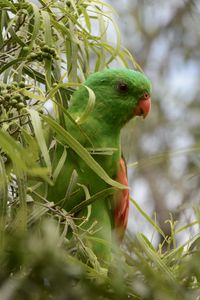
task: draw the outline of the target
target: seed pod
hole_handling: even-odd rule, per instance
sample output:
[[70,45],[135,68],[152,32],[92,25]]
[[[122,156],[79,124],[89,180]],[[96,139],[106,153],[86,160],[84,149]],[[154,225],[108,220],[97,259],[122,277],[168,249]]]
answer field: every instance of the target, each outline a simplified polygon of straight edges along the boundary
[[13,112],[9,112],[8,115],[9,118],[12,118],[13,116]]
[[47,52],[49,52],[49,47],[46,45],[45,45],[42,47],[42,51]]
[[4,96],[8,93],[7,92],[6,90],[2,90],[1,93],[2,96]]
[[17,109],[20,110],[25,107],[24,103],[21,102],[17,104]]
[[37,59],[40,63],[41,62],[43,61],[43,56],[38,56]]
[[5,85],[3,84],[4,83],[0,84],[0,91],[4,89],[5,89]]
[[22,96],[19,94],[14,94],[12,98],[17,100],[18,102],[22,100]]
[[53,55],[57,54],[56,53],[56,52],[54,48],[49,48],[49,53]]
[[41,109],[40,109],[37,111],[41,114],[44,114],[44,111]]
[[11,97],[10,94],[5,94],[4,98],[6,101],[10,100]]
[[3,103],[3,107],[6,108],[8,108],[9,104],[8,102],[4,101]]
[[51,54],[44,52],[43,54],[43,58],[50,59],[51,59]]
[[12,89],[12,85],[8,84],[6,87],[7,91],[11,90]]
[[10,105],[14,107],[16,107],[18,103],[19,102],[15,99],[13,99],[10,101]]
[[21,49],[26,52],[30,49],[28,48],[30,47],[26,46]]
[[20,89],[21,88],[24,88],[25,86],[25,84],[22,80],[19,84]]
[[24,96],[24,100],[30,100],[30,97],[26,95]]
[[21,109],[21,113],[23,114],[27,113],[26,107],[25,107]]
[[35,53],[30,53],[27,57],[28,60],[33,60],[37,59],[37,54]]
[[14,81],[12,83],[12,87],[18,87],[18,82]]

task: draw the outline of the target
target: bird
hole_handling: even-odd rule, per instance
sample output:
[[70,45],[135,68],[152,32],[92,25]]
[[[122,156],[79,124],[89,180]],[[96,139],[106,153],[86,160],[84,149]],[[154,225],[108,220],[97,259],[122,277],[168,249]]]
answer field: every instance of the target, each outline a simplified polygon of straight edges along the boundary
[[[106,195],[90,204],[90,210],[86,207],[81,208],[76,214],[80,220],[83,216],[88,220],[82,225],[85,230],[89,229],[95,223],[94,240],[91,239],[90,245],[98,259],[103,262],[109,260],[113,239],[122,241],[127,225],[130,200],[127,175],[126,163],[121,150],[121,130],[129,120],[138,116],[144,118],[149,114],[151,107],[151,97],[152,85],[150,80],[141,72],[126,68],[111,68],[100,71],[91,74],[79,88],[73,93],[68,110],[69,117],[65,118],[66,129],[70,134],[74,138],[84,147],[111,178],[123,186],[123,188],[116,188],[112,194]],[[54,164],[57,165],[65,148],[67,152],[67,158],[54,182],[53,186],[49,187],[48,196],[48,200],[61,204],[66,211],[71,212],[75,206],[81,207],[80,205],[86,198],[91,197],[109,188],[109,185],[92,170],[76,152],[63,142],[57,145],[56,152],[54,150]]]

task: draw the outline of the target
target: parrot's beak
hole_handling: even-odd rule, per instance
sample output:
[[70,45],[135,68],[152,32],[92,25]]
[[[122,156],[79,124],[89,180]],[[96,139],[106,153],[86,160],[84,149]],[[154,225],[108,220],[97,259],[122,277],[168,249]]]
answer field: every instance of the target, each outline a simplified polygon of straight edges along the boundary
[[149,97],[151,96],[140,99],[138,103],[133,112],[133,116],[142,116],[143,118],[147,118],[146,117],[149,113],[151,109],[151,97]]

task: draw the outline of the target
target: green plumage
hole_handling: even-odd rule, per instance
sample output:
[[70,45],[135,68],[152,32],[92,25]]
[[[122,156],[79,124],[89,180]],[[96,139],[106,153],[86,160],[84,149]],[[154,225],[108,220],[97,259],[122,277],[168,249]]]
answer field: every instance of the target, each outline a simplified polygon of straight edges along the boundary
[[[78,127],[66,117],[66,127],[69,133],[85,147],[91,149],[114,148],[115,150],[111,155],[103,154],[95,154],[91,156],[99,163],[111,178],[116,179],[121,155],[120,136],[120,130],[133,116],[134,109],[144,93],[151,94],[151,86],[150,82],[142,73],[126,69],[109,69],[104,71],[92,74],[85,82],[73,95],[68,112],[74,120],[79,120],[87,108],[89,96],[88,90],[85,85],[95,93],[95,104],[93,109],[87,117],[85,121]],[[48,199],[63,206],[68,212],[75,206],[85,200],[85,190],[87,190],[91,196],[107,188],[108,184],[98,177],[84,161],[71,149],[67,147],[67,159],[53,187],[49,187]],[[95,221],[97,221],[96,229],[98,230],[95,236],[104,239],[110,244],[112,240],[112,229],[114,225],[114,221],[112,203],[112,196],[99,200],[93,203],[91,207],[90,221],[84,226],[87,228]],[[94,252],[103,259],[107,259],[110,254],[109,247],[97,243],[93,243]],[[58,145],[52,157],[53,161],[56,167],[63,152],[63,145]],[[77,172],[77,183],[66,199],[66,201],[61,200],[66,196],[67,189],[69,191],[70,178]],[[79,215],[87,215],[87,207]]]

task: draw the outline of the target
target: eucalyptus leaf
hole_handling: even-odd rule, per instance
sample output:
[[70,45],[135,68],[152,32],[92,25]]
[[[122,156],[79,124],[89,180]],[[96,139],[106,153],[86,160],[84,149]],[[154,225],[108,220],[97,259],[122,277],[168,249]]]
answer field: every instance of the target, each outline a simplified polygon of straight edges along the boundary
[[30,113],[32,123],[36,137],[37,141],[43,155],[43,157],[45,161],[47,168],[48,166],[49,172],[51,172],[52,168],[51,164],[51,160],[49,154],[45,140],[44,134],[42,126],[41,119],[38,112],[34,110],[28,109],[29,115]]

